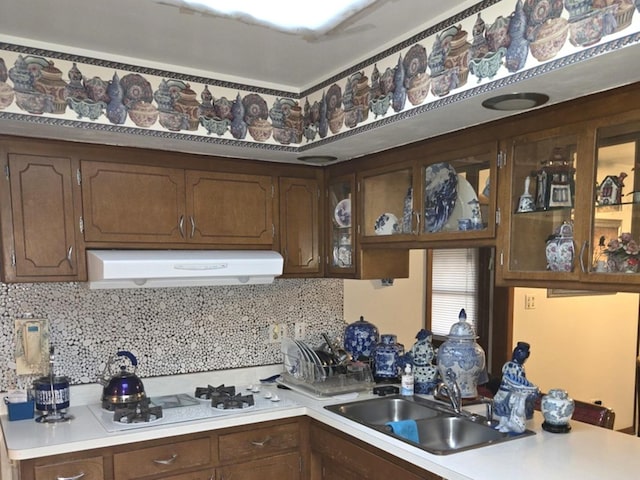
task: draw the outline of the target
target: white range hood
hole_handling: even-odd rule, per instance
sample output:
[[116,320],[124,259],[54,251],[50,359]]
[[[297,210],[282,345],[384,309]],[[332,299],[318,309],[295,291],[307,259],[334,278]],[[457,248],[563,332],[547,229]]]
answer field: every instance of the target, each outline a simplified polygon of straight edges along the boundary
[[87,250],[88,289],[145,288],[224,285],[271,284],[275,277],[282,274],[283,266],[283,257],[275,251],[251,250],[234,251],[225,250]]

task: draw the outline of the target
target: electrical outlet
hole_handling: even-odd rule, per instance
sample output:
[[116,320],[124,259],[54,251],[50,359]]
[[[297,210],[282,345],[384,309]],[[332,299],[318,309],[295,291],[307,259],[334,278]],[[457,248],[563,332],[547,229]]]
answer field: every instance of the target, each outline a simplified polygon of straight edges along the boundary
[[525,297],[525,309],[527,310],[534,309],[536,308],[535,303],[535,296],[530,294],[526,294]]
[[304,340],[306,336],[306,326],[304,322],[296,322],[294,326],[294,339],[297,340]]
[[283,323],[279,324],[271,324],[268,329],[268,343],[280,343],[284,337],[285,339],[287,335],[287,329],[286,324]]

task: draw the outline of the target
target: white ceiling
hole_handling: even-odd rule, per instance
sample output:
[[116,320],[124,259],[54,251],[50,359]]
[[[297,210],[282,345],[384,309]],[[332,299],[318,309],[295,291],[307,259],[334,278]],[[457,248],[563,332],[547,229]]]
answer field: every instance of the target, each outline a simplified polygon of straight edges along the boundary
[[[0,5],[0,40],[57,51],[70,52],[116,61],[144,62],[144,66],[226,80],[267,88],[275,88],[295,93],[301,92],[477,3],[473,1],[409,0],[380,0],[319,38],[306,38],[229,18],[224,18],[186,11],[158,0],[1,0]],[[98,135],[92,131],[73,133],[80,140],[164,148],[246,158],[295,162],[299,155],[332,155],[344,160],[499,118],[506,114],[483,109],[479,104],[488,94],[452,103],[407,119],[315,147],[303,152],[286,152],[261,149],[203,144],[178,140],[164,141],[159,146],[158,139],[111,133]],[[640,77],[639,49],[638,44],[512,85],[506,91],[539,91],[549,95],[554,103],[637,81]],[[62,127],[47,126],[39,133],[54,137],[62,137],[69,132]],[[28,134],[29,126],[9,123],[2,128],[9,133]]]

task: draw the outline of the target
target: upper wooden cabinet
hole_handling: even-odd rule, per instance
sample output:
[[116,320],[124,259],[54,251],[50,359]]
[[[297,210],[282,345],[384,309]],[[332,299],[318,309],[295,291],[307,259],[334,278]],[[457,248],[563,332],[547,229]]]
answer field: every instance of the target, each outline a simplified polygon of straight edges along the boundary
[[3,155],[6,175],[2,190],[2,212],[3,280],[7,282],[16,281],[71,281],[85,279],[85,265],[76,236],[79,232],[79,190],[75,174],[77,162],[69,156],[43,154],[37,148],[8,146]]
[[320,260],[321,250],[320,207],[320,185],[318,180],[314,178],[281,177],[279,181],[280,239],[280,250],[284,258],[284,274],[302,274],[314,276],[322,275],[322,264]]
[[491,142],[460,148],[452,143],[435,151],[423,145],[421,158],[399,162],[359,172],[358,176],[361,223],[360,228],[360,240],[364,244],[421,242],[412,244],[416,246],[448,246],[453,239],[464,241],[495,238],[495,231],[498,142]]
[[101,162],[83,161],[81,165],[85,235],[86,242],[167,243],[183,243],[228,245],[258,245],[271,246],[273,242],[273,182],[270,176],[250,175],[186,170],[171,168]]

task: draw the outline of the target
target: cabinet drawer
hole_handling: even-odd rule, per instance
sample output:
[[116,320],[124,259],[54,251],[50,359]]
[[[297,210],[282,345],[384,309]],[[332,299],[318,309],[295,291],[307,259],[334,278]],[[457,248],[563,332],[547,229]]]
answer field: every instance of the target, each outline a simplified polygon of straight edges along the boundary
[[160,473],[175,472],[200,466],[206,466],[211,464],[211,441],[209,437],[203,438],[138,449],[129,452],[114,454],[114,475],[116,479],[121,480],[135,479]]
[[289,424],[279,425],[220,435],[219,440],[219,457],[221,462],[233,461],[250,458],[253,459],[259,457],[274,455],[293,449],[297,449],[299,445],[299,428],[297,423],[291,423]]
[[34,467],[34,480],[54,480],[62,478],[82,478],[82,480],[104,480],[103,462],[103,458],[99,456],[89,458],[48,465],[38,466]]

